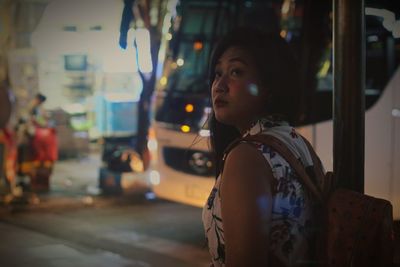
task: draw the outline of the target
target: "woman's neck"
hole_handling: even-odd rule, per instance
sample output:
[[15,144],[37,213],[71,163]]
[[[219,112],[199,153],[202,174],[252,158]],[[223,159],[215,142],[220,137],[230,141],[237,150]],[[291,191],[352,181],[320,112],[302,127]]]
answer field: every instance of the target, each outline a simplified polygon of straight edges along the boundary
[[239,131],[242,136],[246,133],[250,131],[250,129],[254,127],[259,120],[260,119],[255,119],[248,123],[246,123],[242,125],[236,127],[238,131]]

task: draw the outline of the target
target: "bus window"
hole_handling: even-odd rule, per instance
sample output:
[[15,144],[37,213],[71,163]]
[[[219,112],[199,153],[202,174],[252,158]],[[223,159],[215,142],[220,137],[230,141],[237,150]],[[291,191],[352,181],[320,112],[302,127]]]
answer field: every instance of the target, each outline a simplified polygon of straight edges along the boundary
[[[388,82],[392,76],[400,61],[400,39],[394,38],[393,34],[384,27],[384,19],[378,16],[368,15],[367,11],[366,20],[366,30],[365,45],[366,53],[365,64],[366,69],[365,90],[365,109],[367,110],[375,104],[382,94]],[[332,119],[333,75],[333,66],[332,44],[331,40],[323,50],[319,63],[316,75],[316,89],[309,88],[314,91],[313,97],[308,99],[313,103],[306,103],[307,106],[312,107],[307,110],[306,119],[301,125],[313,124]],[[325,25],[326,30],[330,29],[329,25]],[[366,2],[367,9],[369,1]]]

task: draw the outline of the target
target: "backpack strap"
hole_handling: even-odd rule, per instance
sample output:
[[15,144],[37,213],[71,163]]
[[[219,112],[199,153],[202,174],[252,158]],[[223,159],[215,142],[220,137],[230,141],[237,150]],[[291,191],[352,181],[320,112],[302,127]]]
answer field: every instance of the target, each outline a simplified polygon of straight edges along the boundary
[[333,174],[333,173],[329,171],[325,173],[324,169],[323,169],[321,161],[314,149],[310,143],[307,139],[300,135],[307,146],[312,158],[314,171],[315,175],[316,175],[317,181],[319,184],[319,189],[320,187],[322,191],[322,195],[326,201],[327,197],[328,199],[329,194],[335,190],[337,186],[336,178]]
[[[318,200],[323,201],[323,195],[321,191],[318,187],[312,180],[305,170],[305,168],[299,159],[295,157],[288,147],[279,139],[271,135],[262,135],[260,134],[258,135],[247,136],[241,139],[247,141],[254,141],[262,143],[269,146],[279,153],[289,164],[296,172],[299,176],[304,185],[307,187]],[[237,145],[241,140],[236,141],[231,144]],[[312,152],[316,155],[312,148]],[[230,150],[233,148],[230,146],[227,148],[231,147]],[[322,169],[319,170],[323,173]]]

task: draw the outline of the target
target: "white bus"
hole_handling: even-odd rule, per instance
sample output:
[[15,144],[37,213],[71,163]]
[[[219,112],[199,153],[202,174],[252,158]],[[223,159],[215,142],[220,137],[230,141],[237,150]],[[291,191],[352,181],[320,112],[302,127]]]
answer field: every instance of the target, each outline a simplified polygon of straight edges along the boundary
[[[332,109],[332,62],[330,24],[329,19],[330,9],[322,6],[318,7],[303,6],[300,1],[282,1],[282,5],[275,1],[244,1],[233,7],[223,1],[181,1],[182,16],[179,29],[172,33],[173,37],[169,45],[169,59],[164,67],[163,85],[157,91],[156,100],[156,111],[154,127],[158,144],[158,153],[156,167],[159,179],[153,180],[154,193],[159,197],[199,207],[204,205],[215,180],[212,156],[209,150],[208,131],[205,123],[210,112],[210,101],[208,97],[207,65],[212,45],[217,36],[231,27],[233,22],[245,23],[250,18],[252,24],[263,25],[269,29],[274,26],[272,17],[278,13],[276,26],[280,27],[281,33],[301,56],[305,77],[312,77],[303,88],[304,121],[296,127],[313,145],[327,170],[332,170],[333,156],[332,150],[333,134]],[[400,221],[400,67],[400,42],[395,33],[385,28],[384,18],[379,15],[385,7],[375,5],[373,1],[366,0],[367,11],[366,20],[366,93],[365,152],[365,193],[377,197],[386,199],[392,202],[394,211],[394,218]],[[320,8],[320,21],[316,18],[306,19],[307,8]],[[311,24],[315,24],[310,28],[304,28]]]

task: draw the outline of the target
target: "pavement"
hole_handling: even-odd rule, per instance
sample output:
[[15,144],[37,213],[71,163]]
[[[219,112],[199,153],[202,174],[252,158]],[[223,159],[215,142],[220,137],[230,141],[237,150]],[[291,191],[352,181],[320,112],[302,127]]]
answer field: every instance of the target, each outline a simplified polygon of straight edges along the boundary
[[[105,205],[110,204],[116,201],[130,201],[134,198],[142,198],[146,196],[153,197],[151,190],[146,179],[149,173],[147,172],[137,174],[131,173],[124,173],[121,179],[122,194],[114,195],[104,195],[99,187],[99,183],[100,169],[103,165],[101,158],[100,152],[93,148],[90,154],[68,159],[60,160],[55,163],[50,179],[50,188],[48,192],[35,193],[33,192],[25,192],[22,197],[13,199],[9,205],[4,205],[4,201],[0,205],[0,214],[10,212],[28,210],[62,208],[71,208],[79,206]],[[29,184],[29,177],[19,178]]]
[[[71,267],[80,266],[88,267],[107,266],[128,266],[193,267],[206,267],[209,259],[206,249],[195,246],[193,242],[186,242],[179,238],[171,238],[170,232],[175,228],[171,223],[176,215],[178,209],[183,212],[182,217],[186,223],[173,232],[179,233],[184,232],[191,236],[193,232],[187,230],[197,228],[199,223],[193,223],[199,215],[197,210],[189,207],[179,207],[174,203],[148,203],[141,204],[135,204],[96,208],[44,212],[36,211],[17,213],[0,220],[1,239],[0,244],[0,266],[31,266],[36,267],[59,266],[67,266]],[[164,216],[154,218],[153,214],[160,214],[160,212],[166,212]]]
[[137,261],[106,251],[88,248],[87,246],[81,246],[74,243],[67,243],[63,240],[47,236],[35,231],[18,227],[5,223],[0,222],[1,239],[6,242],[0,242],[0,252],[1,266],[6,267],[24,267],[28,266],[33,267],[108,267],[149,267],[150,265],[143,261]]
[[133,189],[127,186],[122,196],[103,196],[98,186],[99,176],[99,170],[102,164],[99,153],[92,153],[89,155],[78,158],[59,161],[55,164],[51,178],[49,192],[43,193],[25,193],[21,198],[16,198],[10,203],[0,205],[0,266],[5,267],[82,267],[99,267],[103,266],[122,267],[147,267],[151,266],[148,262],[137,260],[119,255],[106,250],[101,250],[78,244],[73,242],[69,243],[63,238],[45,235],[34,229],[30,229],[11,222],[7,219],[9,215],[28,211],[30,212],[62,209],[63,210],[90,207],[98,207],[112,205],[116,202],[128,202],[136,198],[143,198],[144,194],[137,194],[143,192],[143,188]]

